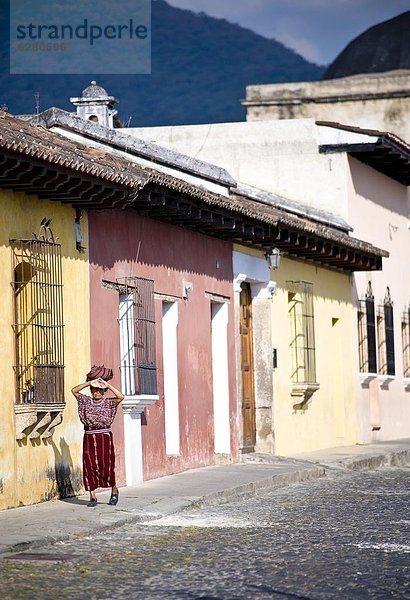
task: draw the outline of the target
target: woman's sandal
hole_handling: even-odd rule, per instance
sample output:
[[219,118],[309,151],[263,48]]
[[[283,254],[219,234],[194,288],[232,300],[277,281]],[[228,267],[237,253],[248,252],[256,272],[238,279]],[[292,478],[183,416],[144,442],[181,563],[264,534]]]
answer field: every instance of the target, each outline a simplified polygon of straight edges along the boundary
[[111,493],[111,495],[108,504],[111,505],[115,505],[118,503],[119,495],[119,491],[116,492],[118,493]]
[[89,507],[96,507],[98,503],[96,498],[91,498],[87,505]]

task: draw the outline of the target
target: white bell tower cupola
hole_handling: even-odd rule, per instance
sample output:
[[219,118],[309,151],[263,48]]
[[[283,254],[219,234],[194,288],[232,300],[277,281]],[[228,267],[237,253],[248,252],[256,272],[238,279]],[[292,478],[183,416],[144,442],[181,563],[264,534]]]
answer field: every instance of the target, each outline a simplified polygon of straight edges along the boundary
[[118,100],[112,96],[109,96],[105,89],[97,85],[96,81],[92,81],[90,85],[84,89],[80,97],[73,97],[69,99],[77,108],[77,115],[82,118],[99,124],[106,127],[114,128],[114,121],[116,120],[117,112],[114,108],[115,104],[118,104]]

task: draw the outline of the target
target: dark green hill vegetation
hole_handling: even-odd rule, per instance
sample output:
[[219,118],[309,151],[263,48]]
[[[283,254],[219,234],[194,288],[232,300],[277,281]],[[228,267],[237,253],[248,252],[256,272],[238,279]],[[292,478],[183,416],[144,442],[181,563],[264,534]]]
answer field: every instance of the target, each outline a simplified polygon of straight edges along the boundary
[[307,61],[275,40],[269,40],[241,27],[222,20],[172,7],[162,0],[155,0],[152,5],[152,75],[146,75],[58,75],[9,75],[8,48],[8,18],[2,17],[0,24],[0,104],[5,105],[14,114],[35,113],[34,93],[40,92],[40,110],[55,106],[68,110],[73,110],[68,97],[78,96],[93,78],[120,101],[119,110],[120,118],[126,124],[131,116],[131,126],[144,126],[232,121],[245,120],[245,111],[239,103],[245,94],[245,86],[249,84],[307,80],[316,80],[320,78],[324,69]]

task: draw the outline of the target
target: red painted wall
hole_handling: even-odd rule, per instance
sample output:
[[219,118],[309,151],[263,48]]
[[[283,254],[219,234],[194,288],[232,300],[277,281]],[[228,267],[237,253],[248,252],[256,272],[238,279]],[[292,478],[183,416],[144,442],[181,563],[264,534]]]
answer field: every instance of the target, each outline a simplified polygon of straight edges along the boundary
[[[184,470],[214,463],[211,345],[211,307],[205,291],[230,297],[228,335],[231,435],[231,447],[234,460],[238,459],[236,384],[235,372],[232,243],[142,217],[135,213],[122,211],[89,212],[90,287],[91,293],[91,350],[93,363],[113,367],[114,374],[113,385],[120,388],[118,304],[118,291],[102,287],[102,280],[113,281],[124,276],[138,276],[153,279],[155,292],[182,298],[183,278],[194,285],[188,300],[178,302],[178,372],[181,451],[179,457],[166,457],[165,452],[162,340],[161,324],[162,316],[162,300],[156,300],[156,332],[159,402],[145,410],[142,420],[144,479],[150,479]],[[125,482],[123,437],[123,416],[120,408],[113,427],[116,447],[117,475],[120,485]]]

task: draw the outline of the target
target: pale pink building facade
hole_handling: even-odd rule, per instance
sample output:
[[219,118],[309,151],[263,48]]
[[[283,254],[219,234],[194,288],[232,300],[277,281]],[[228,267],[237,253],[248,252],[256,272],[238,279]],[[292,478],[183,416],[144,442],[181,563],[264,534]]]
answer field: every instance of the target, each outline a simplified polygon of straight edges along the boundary
[[[358,432],[359,441],[385,440],[410,436],[409,320],[410,274],[408,259],[410,252],[409,210],[408,192],[406,186],[352,157],[348,157],[348,218],[356,235],[378,245],[389,252],[390,256],[385,259],[382,271],[370,273],[355,273],[352,281],[354,299],[359,307],[370,293],[369,281],[374,299],[376,340],[376,362],[377,372],[368,374],[365,364],[359,364],[359,377],[357,382]],[[389,292],[392,304],[393,326],[394,373],[388,374],[384,364],[384,304]],[[358,327],[358,348],[362,333]]]

